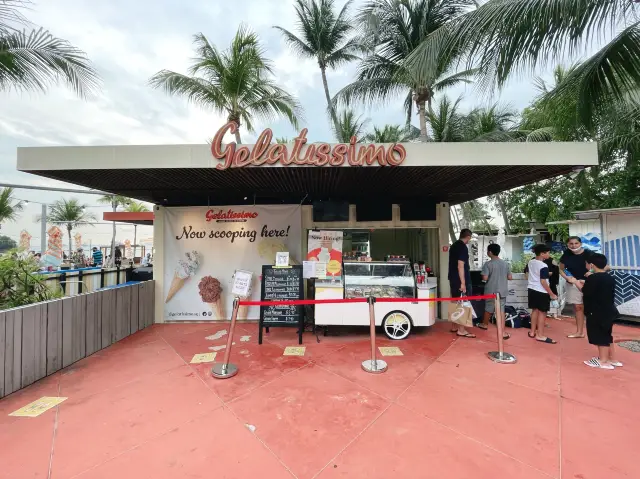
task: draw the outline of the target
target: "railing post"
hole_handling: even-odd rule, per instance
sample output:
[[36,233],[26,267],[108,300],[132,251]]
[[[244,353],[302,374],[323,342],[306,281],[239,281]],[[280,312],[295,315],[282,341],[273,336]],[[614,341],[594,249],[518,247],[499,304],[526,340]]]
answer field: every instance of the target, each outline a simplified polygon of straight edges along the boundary
[[505,318],[500,306],[500,294],[496,292],[495,299],[495,308],[497,332],[498,336],[497,338],[498,342],[498,351],[492,351],[487,354],[490,359],[496,362],[508,364],[513,364],[517,362],[517,358],[512,354],[504,352],[504,336]]
[[388,367],[386,361],[377,359],[377,356],[375,340],[376,333],[375,328],[375,297],[369,296],[368,299],[369,308],[370,326],[371,350],[371,359],[363,361],[362,365],[362,369],[367,372],[377,374],[385,372]]
[[239,298],[235,296],[233,304],[233,309],[229,333],[227,343],[224,354],[224,358],[222,363],[216,363],[212,366],[211,373],[213,377],[223,379],[235,376],[238,372],[238,368],[236,365],[229,363],[230,356],[233,340],[234,330],[239,308]]
[[78,294],[82,294],[83,292],[83,270],[80,270],[78,273]]

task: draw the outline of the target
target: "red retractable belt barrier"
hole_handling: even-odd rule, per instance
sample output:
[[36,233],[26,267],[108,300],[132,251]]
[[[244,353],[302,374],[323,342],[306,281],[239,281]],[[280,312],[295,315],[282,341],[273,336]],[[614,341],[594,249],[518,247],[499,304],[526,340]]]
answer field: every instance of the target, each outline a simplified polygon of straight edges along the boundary
[[[368,298],[350,298],[346,299],[290,300],[247,301],[240,299],[239,306],[259,306],[296,305],[334,304],[347,303],[368,303]],[[494,299],[496,295],[477,295],[473,296],[452,297],[440,298],[376,298],[376,302],[409,302],[407,303],[424,302],[453,301],[490,299]]]

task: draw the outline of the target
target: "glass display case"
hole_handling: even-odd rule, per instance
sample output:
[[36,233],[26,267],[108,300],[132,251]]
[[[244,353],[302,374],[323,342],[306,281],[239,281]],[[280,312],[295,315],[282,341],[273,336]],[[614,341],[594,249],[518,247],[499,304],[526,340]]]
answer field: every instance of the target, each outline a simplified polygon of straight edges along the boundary
[[372,296],[380,298],[416,298],[416,288],[415,279],[410,262],[376,262],[344,261],[344,276],[345,298],[356,298]]

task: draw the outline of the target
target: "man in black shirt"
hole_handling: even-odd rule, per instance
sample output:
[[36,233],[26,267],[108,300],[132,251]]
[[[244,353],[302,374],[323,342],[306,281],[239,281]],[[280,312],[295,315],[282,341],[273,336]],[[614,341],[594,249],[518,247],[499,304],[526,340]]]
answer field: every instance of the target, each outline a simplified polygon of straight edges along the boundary
[[584,249],[580,238],[576,236],[571,236],[567,242],[567,249],[560,259],[559,270],[560,275],[567,281],[566,290],[566,302],[573,305],[575,309],[576,323],[577,329],[575,333],[568,335],[569,338],[584,338],[585,334],[584,330],[585,322],[583,299],[583,295],[581,291],[575,283],[586,279],[588,268],[587,264],[590,260],[591,252]]
[[[472,232],[468,229],[462,229],[458,240],[452,244],[449,250],[449,264],[448,277],[450,284],[451,297],[456,297],[460,295],[466,295],[471,296],[472,292],[469,261],[469,253],[467,245],[472,237]],[[452,332],[456,332],[460,336],[471,338],[475,338],[475,335],[466,331],[464,326],[453,324]]]

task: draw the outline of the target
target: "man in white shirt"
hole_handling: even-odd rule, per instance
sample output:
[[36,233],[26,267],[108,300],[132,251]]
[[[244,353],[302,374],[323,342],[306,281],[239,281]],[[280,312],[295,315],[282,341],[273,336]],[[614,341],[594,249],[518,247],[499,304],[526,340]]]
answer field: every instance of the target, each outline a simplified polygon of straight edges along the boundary
[[538,341],[550,344],[556,344],[556,341],[544,335],[545,320],[546,315],[550,308],[550,301],[557,298],[549,286],[549,270],[547,264],[543,262],[548,259],[550,255],[550,248],[543,244],[539,244],[534,247],[535,258],[528,263],[528,306],[532,310],[531,317],[531,330],[528,334],[530,338],[534,338]]

